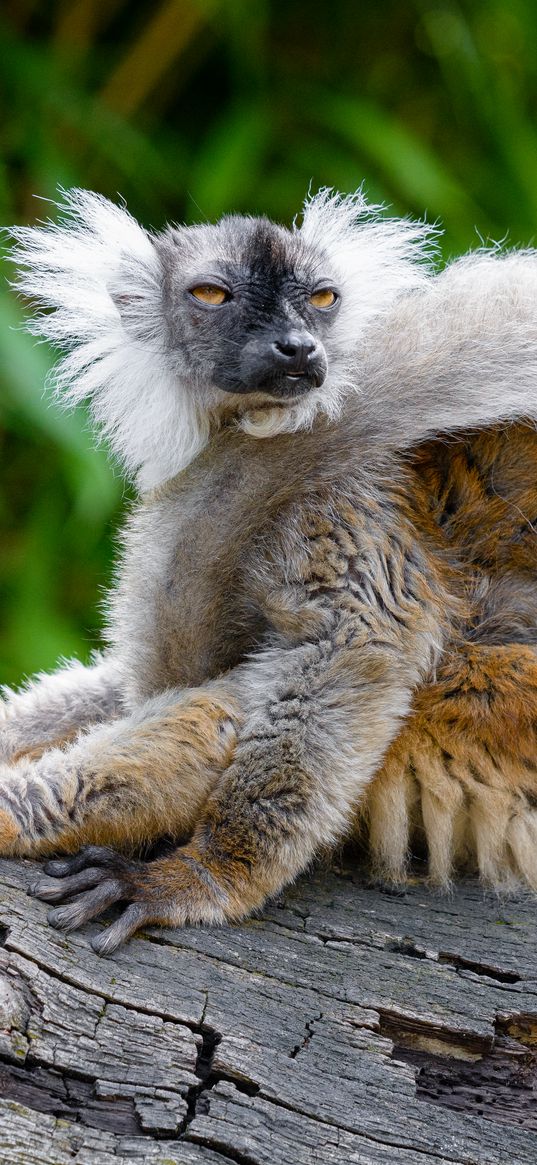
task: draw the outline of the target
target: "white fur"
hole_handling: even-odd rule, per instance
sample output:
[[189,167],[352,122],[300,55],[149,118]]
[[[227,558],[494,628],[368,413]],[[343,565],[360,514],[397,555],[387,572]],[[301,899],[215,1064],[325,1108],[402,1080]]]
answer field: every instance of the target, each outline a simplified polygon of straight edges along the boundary
[[[128,474],[136,477],[142,491],[165,481],[196,456],[207,441],[209,426],[207,418],[200,415],[194,400],[184,388],[166,350],[161,304],[162,268],[150,237],[126,210],[93,193],[75,189],[64,194],[64,218],[57,224],[50,222],[40,227],[16,228],[11,232],[17,244],[11,256],[20,268],[14,285],[23,293],[55,311],[37,314],[27,327],[66,352],[53,373],[53,384],[67,402],[74,404],[88,397],[95,420]],[[116,301],[122,303],[121,315]]]
[[308,244],[326,254],[341,279],[342,301],[338,319],[343,318],[347,344],[350,329],[357,338],[371,321],[385,314],[400,294],[426,287],[430,276],[431,262],[436,250],[434,241],[439,231],[425,222],[381,217],[382,207],[367,204],[361,191],[344,197],[326,188],[305,202],[301,228],[294,228]]
[[346,393],[343,383],[334,378],[330,386],[326,382],[318,389],[313,390],[293,404],[282,407],[255,409],[246,412],[240,419],[240,426],[244,432],[257,439],[270,438],[282,433],[288,433],[311,428],[316,417],[320,412],[332,419],[337,419]]
[[521,418],[537,421],[537,252],[531,250],[505,253],[478,251],[454,262],[434,278],[423,292],[398,298],[386,318],[372,324],[355,348],[355,381],[361,392],[359,400],[359,420],[363,435],[374,445],[378,442],[400,449],[439,433]]
[[65,736],[85,725],[114,717],[120,711],[123,679],[119,665],[109,657],[96,656],[92,666],[86,668],[76,660],[64,661],[63,666],[52,674],[40,673],[27,682],[19,691],[13,691],[5,686],[0,687],[0,760],[7,761],[22,747],[26,748]]

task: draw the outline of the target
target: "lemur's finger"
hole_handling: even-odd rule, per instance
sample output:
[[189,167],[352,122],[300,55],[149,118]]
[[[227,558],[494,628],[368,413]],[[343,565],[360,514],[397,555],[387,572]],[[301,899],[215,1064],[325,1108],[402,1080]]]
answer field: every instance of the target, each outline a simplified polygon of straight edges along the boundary
[[47,902],[59,902],[80,892],[94,887],[103,881],[106,875],[100,867],[89,867],[74,874],[60,878],[54,878],[46,877],[38,879],[28,887],[28,894]]
[[82,848],[75,854],[64,859],[47,861],[42,868],[45,874],[52,877],[61,878],[74,874],[90,866],[105,866],[118,863],[119,855],[111,847],[89,845]]
[[116,902],[125,897],[125,889],[119,880],[110,878],[103,881],[97,887],[82,894],[70,903],[49,911],[47,917],[49,924],[58,929],[69,930],[75,929],[90,921]]
[[137,930],[145,924],[152,921],[150,916],[151,912],[148,906],[142,903],[135,903],[128,906],[119,919],[90,941],[94,951],[101,956],[106,957],[111,955],[125,942],[132,937]]

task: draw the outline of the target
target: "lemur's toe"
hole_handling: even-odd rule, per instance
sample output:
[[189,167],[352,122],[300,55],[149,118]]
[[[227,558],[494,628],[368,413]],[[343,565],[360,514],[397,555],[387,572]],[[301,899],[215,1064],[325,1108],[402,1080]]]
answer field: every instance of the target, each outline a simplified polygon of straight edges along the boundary
[[71,902],[49,911],[47,918],[50,925],[58,929],[70,930],[75,929],[94,919],[109,907],[122,899],[125,895],[125,891],[121,882],[115,879],[107,878],[98,885],[74,898]]
[[28,894],[46,902],[58,902],[82,891],[95,887],[103,880],[103,868],[89,867],[69,876],[57,878],[44,877],[38,879],[29,886]]
[[[93,920],[117,902],[131,900],[134,895],[136,879],[142,863],[132,862],[108,847],[88,846],[69,858],[47,862],[44,868],[47,876],[38,879],[29,887],[29,893],[46,902],[63,904],[50,910],[47,916],[49,924],[55,928],[68,931],[76,929]],[[144,904],[135,902],[126,909],[119,920],[92,941],[92,945],[99,954],[110,954],[146,921],[150,920],[151,910]]]
[[57,878],[62,878],[76,873],[90,866],[98,866],[103,867],[117,863],[119,856],[111,847],[89,845],[82,848],[75,854],[64,859],[56,859],[46,862],[43,867],[44,874]]
[[105,957],[112,955],[120,946],[134,935],[137,930],[145,924],[152,921],[150,915],[151,913],[146,905],[142,903],[132,903],[125,909],[120,918],[91,940],[91,946],[98,955]]

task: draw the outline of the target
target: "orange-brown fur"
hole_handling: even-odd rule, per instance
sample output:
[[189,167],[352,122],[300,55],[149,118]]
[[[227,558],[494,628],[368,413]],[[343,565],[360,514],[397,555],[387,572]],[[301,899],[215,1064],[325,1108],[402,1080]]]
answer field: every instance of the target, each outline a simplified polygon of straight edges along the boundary
[[[456,439],[431,441],[418,450],[409,467],[408,502],[414,510],[415,525],[427,540],[435,539],[437,555],[451,575],[451,588],[464,603],[434,681],[416,692],[410,717],[387,753],[379,773],[367,791],[361,815],[366,820],[374,863],[384,876],[402,879],[413,842],[427,839],[431,878],[445,884],[455,865],[467,862],[477,865],[484,879],[496,885],[507,882],[510,871],[537,889],[537,831],[533,812],[537,806],[537,639],[534,626],[537,609],[537,435],[534,429],[519,423]],[[500,584],[499,597],[484,616],[483,588]],[[520,590],[525,596],[526,617],[519,600]],[[530,595],[535,587],[532,613]]]
[[[0,852],[41,856],[60,851],[71,853],[88,844],[113,845],[130,851],[167,833],[175,837],[186,836],[191,832],[210,791],[216,780],[231,760],[236,739],[237,714],[230,699],[224,701],[213,695],[193,692],[187,701],[145,721],[131,732],[127,741],[104,739],[86,766],[74,771],[69,785],[63,787],[63,817],[55,833],[40,837],[28,837],[6,812],[0,822]],[[41,756],[44,750],[36,746],[35,753]]]

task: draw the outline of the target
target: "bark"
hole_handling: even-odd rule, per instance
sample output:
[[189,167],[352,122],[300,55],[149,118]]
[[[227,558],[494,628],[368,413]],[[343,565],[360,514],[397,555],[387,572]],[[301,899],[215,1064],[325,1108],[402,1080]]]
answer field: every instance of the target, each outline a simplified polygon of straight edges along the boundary
[[98,959],[86,941],[100,923],[68,938],[46,926],[46,908],[24,892],[37,867],[32,862],[0,862],[2,942],[0,953],[0,1163],[31,1165],[117,1165],[121,1162],[163,1165],[405,1165],[534,1165],[537,1158],[537,994],[535,900],[527,894],[501,901],[467,880],[443,898],[417,879],[402,894],[368,886],[363,870],[348,866],[337,872],[318,867],[255,920],[226,929],[149,930],[109,960]]

